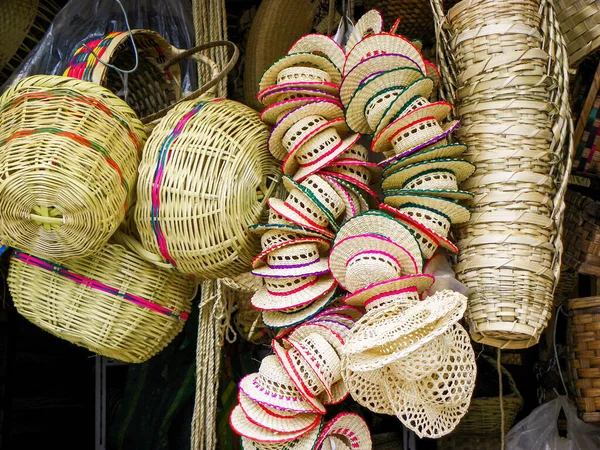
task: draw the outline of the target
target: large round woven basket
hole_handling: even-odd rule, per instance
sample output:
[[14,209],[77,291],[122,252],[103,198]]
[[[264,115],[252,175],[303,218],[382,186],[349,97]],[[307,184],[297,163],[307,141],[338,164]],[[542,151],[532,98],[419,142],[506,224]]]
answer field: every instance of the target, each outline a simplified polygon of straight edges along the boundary
[[21,81],[6,91],[0,98],[0,237],[7,245],[38,256],[58,259],[89,255],[100,250],[119,226],[129,205],[133,203],[135,196],[136,171],[140,152],[146,138],[143,126],[129,106],[105,88],[92,83],[59,76],[32,76]]
[[104,356],[127,362],[143,362],[163,349],[181,331],[191,309],[191,300],[195,295],[197,283],[192,279],[158,268],[142,259],[134,252],[118,244],[109,243],[97,254],[90,257],[64,260],[58,264],[16,250],[11,254],[8,281],[8,285],[17,311],[31,322],[54,335]]
[[557,11],[557,17],[566,42],[570,66],[575,67],[587,56],[598,49],[600,46],[600,0],[558,0],[555,2]]
[[248,231],[249,226],[265,219],[266,201],[277,186],[280,174],[279,166],[267,149],[268,127],[262,123],[258,114],[249,107],[230,100],[217,99],[180,103],[162,119],[153,131],[145,147],[139,170],[138,197],[135,213],[135,219],[143,247],[156,256],[157,262],[172,266],[181,272],[206,279],[229,277],[247,272],[252,259],[260,252],[260,240]]
[[457,134],[458,139],[469,147],[463,156],[477,167],[475,173],[461,188],[476,194],[471,206],[471,219],[456,229],[460,253],[456,270],[459,280],[471,289],[466,316],[473,340],[502,348],[525,348],[537,343],[550,318],[554,291],[559,278],[562,247],[561,237],[565,194],[573,156],[571,111],[569,106],[568,65],[565,46],[552,3],[548,0],[507,0],[501,3],[482,0],[463,0],[446,13],[441,0],[432,0],[439,39],[437,48],[445,98],[455,104],[455,114],[462,124]]

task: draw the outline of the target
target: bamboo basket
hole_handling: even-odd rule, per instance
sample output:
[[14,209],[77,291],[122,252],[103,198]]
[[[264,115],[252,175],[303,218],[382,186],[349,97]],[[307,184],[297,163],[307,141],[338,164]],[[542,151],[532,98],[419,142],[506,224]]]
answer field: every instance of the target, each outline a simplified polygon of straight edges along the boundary
[[128,206],[135,200],[135,186],[139,156],[146,137],[143,126],[129,106],[106,89],[92,83],[59,76],[32,76],[21,81],[6,91],[0,99],[0,237],[7,245],[41,257],[56,259],[85,256],[98,252],[103,247],[122,221]]
[[248,226],[266,219],[266,201],[277,187],[280,175],[279,163],[267,151],[268,127],[262,123],[257,112],[246,106],[230,100],[216,99],[180,103],[160,121],[147,142],[139,169],[138,198],[135,213],[135,220],[144,250],[153,255],[157,263],[203,279],[231,277],[248,271],[251,261],[260,251],[260,240],[248,231]]
[[[135,66],[135,55],[128,32],[113,32],[99,39],[86,43],[75,51],[63,75],[93,82],[106,87],[113,93],[123,95],[124,99],[139,116],[144,124],[149,124],[164,116],[171,107],[182,99],[180,61],[186,58],[191,58],[207,66],[211,70],[209,80],[193,93],[187,95],[183,100],[192,100],[208,92],[214,92],[216,86],[234,66],[239,56],[238,48],[230,41],[218,41],[200,45],[187,50],[181,50],[168,43],[160,34],[150,30],[136,29],[130,32],[138,54],[138,65],[136,70],[123,79],[118,72],[106,65],[106,63],[127,71]],[[229,47],[232,55],[225,67],[219,69],[214,62],[198,52],[216,47]]]
[[570,310],[567,339],[569,355],[568,359],[569,369],[578,407],[582,415],[582,419],[587,422],[600,422],[600,372],[600,297],[579,298],[570,300],[569,305]]
[[503,348],[526,348],[537,343],[550,318],[554,291],[560,273],[562,224],[565,194],[573,156],[572,134],[573,130],[569,103],[567,50],[550,0],[517,0],[499,3],[483,0],[465,0],[457,4],[446,14],[441,0],[431,0],[436,24],[438,61],[443,81],[442,96],[455,105],[455,112],[462,125],[457,135],[469,147],[464,157],[476,165],[475,174],[460,187],[476,194],[471,206],[472,220],[455,229],[460,251],[458,264],[455,268],[459,280],[470,288],[470,296],[466,316],[472,337],[475,341]]
[[586,57],[600,47],[600,1],[596,0],[556,0],[557,17],[566,42],[570,67],[576,67]]
[[10,257],[8,284],[15,306],[20,314],[39,327],[52,334],[103,356],[133,363],[143,362],[159,352],[181,331],[191,310],[191,299],[195,296],[197,284],[194,280],[156,267],[122,245],[109,243],[99,253],[90,257],[64,260],[59,263],[52,262],[15,250]]

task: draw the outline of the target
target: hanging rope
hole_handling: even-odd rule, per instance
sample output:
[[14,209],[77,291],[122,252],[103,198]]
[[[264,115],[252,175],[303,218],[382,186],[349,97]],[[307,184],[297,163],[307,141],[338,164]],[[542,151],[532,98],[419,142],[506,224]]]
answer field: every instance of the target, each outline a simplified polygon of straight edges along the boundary
[[[227,40],[228,36],[225,0],[193,0],[193,8],[196,45],[213,41],[218,41]],[[219,47],[208,50],[208,56],[222,69],[228,61],[227,49]],[[225,78],[218,84],[217,95],[224,98],[227,96],[227,79]],[[199,76],[201,80],[207,80],[211,73],[203,65],[199,65]]]

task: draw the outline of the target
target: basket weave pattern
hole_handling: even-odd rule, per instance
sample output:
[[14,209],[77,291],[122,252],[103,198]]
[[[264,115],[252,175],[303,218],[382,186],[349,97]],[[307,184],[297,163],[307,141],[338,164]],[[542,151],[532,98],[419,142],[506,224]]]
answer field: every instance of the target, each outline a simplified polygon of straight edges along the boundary
[[476,341],[504,348],[526,348],[537,342],[550,317],[553,291],[559,277],[562,246],[561,235],[564,196],[570,171],[573,148],[570,137],[572,133],[568,94],[568,70],[565,47],[551,3],[547,0],[534,0],[500,3],[481,0],[466,0],[453,7],[445,18],[441,0],[432,0],[439,35],[438,52],[446,97],[455,101],[456,114],[462,122],[459,139],[469,146],[464,157],[476,165],[476,172],[461,188],[475,193],[471,220],[456,230],[461,252],[455,269],[460,280],[471,289],[467,318],[472,336]]
[[564,34],[568,52],[569,62],[572,67],[577,66],[586,56],[595,51],[600,47],[600,1],[596,0],[556,0],[557,16],[561,29]]

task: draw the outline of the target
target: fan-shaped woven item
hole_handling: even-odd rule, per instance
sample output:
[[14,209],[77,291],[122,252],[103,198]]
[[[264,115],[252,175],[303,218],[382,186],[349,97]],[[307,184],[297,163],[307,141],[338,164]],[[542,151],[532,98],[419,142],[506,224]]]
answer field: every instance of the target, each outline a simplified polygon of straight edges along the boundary
[[63,260],[60,265],[16,250],[11,254],[8,282],[9,289],[18,312],[34,324],[56,336],[105,356],[128,362],[142,362],[159,352],[181,331],[191,309],[191,299],[195,296],[196,282],[192,279],[155,267],[121,245],[110,243],[94,256],[83,258]]
[[248,231],[249,226],[266,219],[265,208],[266,201],[276,188],[280,173],[278,165],[266,148],[268,130],[255,111],[234,101],[217,99],[209,101],[182,102],[166,115],[154,129],[144,151],[139,170],[138,197],[135,219],[143,247],[155,255],[157,262],[167,263],[183,273],[210,279],[235,276],[247,271],[253,258],[260,252],[260,239]]
[[136,171],[140,152],[146,138],[143,126],[129,106],[106,89],[88,82],[57,76],[33,76],[25,79],[8,89],[0,99],[0,237],[8,245],[39,256],[51,258],[63,258],[88,255],[97,252],[103,247],[122,221],[128,206],[135,198]]

